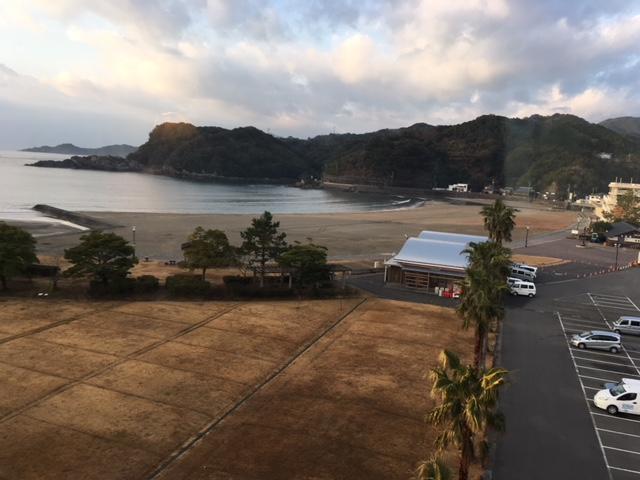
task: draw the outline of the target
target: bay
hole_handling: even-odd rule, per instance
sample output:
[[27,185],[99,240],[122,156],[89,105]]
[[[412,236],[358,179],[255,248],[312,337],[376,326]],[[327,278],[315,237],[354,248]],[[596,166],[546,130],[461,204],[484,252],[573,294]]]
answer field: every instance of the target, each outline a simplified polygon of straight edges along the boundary
[[31,209],[36,204],[41,203],[72,211],[147,212],[156,213],[204,213],[253,214],[268,210],[274,213],[327,213],[368,211],[410,207],[415,203],[412,199],[394,196],[344,192],[316,189],[301,189],[282,185],[207,183],[139,173],[126,173],[29,167],[24,164],[46,159],[61,160],[69,157],[65,155],[9,151],[0,151],[0,219],[33,221],[45,219]]

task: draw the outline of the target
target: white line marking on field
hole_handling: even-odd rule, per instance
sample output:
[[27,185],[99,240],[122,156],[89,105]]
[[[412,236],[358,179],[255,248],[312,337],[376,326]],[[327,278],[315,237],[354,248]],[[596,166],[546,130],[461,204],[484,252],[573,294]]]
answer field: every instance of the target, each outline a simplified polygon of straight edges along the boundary
[[[600,433],[597,429],[596,423],[590,408],[588,402],[586,402],[588,412],[599,444],[605,465],[607,469],[609,480],[613,480],[612,474],[601,438]],[[582,390],[583,396],[587,398],[586,392],[575,361],[574,357],[573,352],[569,344],[567,344],[569,353],[576,372],[577,377]],[[562,319],[559,312],[556,312],[556,314],[562,329],[566,336],[565,328],[562,322]]]

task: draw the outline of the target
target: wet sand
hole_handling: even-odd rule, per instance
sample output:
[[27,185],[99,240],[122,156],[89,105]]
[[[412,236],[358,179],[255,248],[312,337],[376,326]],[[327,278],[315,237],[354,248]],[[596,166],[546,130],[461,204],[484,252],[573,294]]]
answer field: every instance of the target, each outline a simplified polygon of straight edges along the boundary
[[[287,214],[274,216],[281,224],[281,229],[286,232],[288,241],[312,242],[327,246],[331,259],[371,259],[382,258],[400,250],[406,236],[413,236],[426,229],[474,234],[484,234],[479,205],[459,205],[443,202],[429,202],[423,206],[409,209],[372,212],[326,214]],[[82,212],[95,218],[116,225],[127,225],[110,230],[132,241],[132,226],[136,225],[136,238],[137,256],[142,257],[147,256],[153,259],[181,259],[180,246],[196,226],[224,230],[233,244],[240,245],[240,232],[248,227],[254,215],[220,214],[178,214],[150,213]],[[524,203],[512,204],[519,209],[513,241],[523,240],[526,226],[530,227],[529,238],[567,229],[576,222],[576,212],[550,210],[547,206]],[[77,243],[82,232],[69,232],[62,235],[40,238],[38,243],[39,253],[49,255],[60,255],[65,249]]]

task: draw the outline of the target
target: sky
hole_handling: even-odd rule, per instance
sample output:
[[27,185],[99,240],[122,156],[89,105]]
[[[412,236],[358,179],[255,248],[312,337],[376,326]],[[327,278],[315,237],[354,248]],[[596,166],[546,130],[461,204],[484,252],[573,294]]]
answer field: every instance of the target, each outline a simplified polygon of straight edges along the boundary
[[0,5],[0,149],[69,142],[85,147],[117,143],[142,144],[155,124],[180,121],[231,128],[252,125],[276,135],[305,137],[334,132],[360,132],[405,126],[418,122],[433,124],[459,123],[489,112],[518,118],[534,114],[573,113],[595,122],[614,116],[640,116],[640,0],[126,0],[1,0]]

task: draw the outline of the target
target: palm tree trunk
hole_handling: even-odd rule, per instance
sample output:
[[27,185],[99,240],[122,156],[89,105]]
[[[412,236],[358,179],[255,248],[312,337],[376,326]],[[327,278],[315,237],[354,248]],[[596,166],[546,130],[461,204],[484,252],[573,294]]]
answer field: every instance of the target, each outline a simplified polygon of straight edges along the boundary
[[205,281],[206,279],[206,273],[207,267],[203,267],[202,270],[202,280]]
[[2,290],[8,290],[7,281],[7,279],[5,275],[0,275],[0,281],[2,288]]
[[466,428],[463,433],[463,437],[462,441],[460,458],[458,480],[468,480],[469,472],[469,468],[471,463],[473,459],[473,446],[472,441],[471,434]]
[[474,366],[477,368],[484,368],[486,363],[487,341],[487,329],[482,326],[478,325],[476,329],[475,335],[474,356]]

